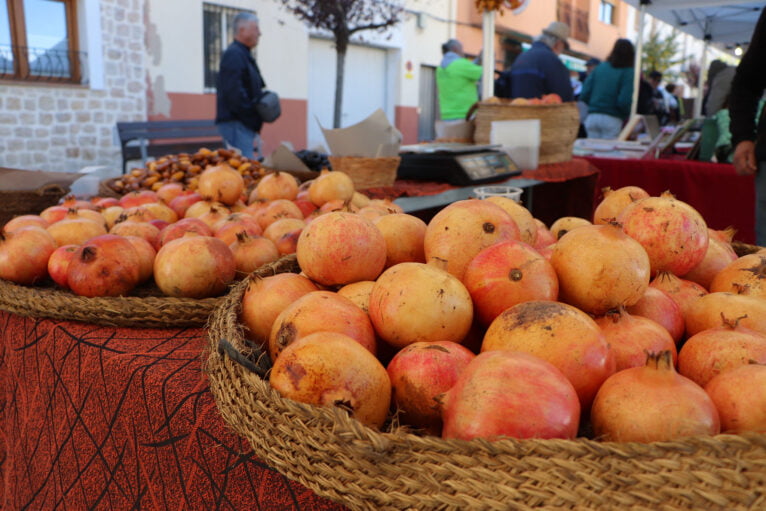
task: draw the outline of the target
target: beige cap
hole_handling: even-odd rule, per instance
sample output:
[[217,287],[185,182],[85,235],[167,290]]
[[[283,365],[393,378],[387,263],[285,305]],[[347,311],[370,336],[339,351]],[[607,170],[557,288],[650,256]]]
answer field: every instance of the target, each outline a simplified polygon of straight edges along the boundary
[[568,44],[567,38],[568,39],[570,35],[570,28],[566,23],[558,21],[554,21],[549,24],[542,32],[547,35],[555,37],[563,41]]

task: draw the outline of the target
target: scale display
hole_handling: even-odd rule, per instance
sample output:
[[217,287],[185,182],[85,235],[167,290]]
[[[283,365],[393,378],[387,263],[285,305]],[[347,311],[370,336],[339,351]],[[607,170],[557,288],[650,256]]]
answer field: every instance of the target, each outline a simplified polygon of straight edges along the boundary
[[401,161],[397,174],[398,179],[406,179],[448,182],[454,185],[465,186],[496,181],[521,174],[521,170],[506,153],[500,151],[481,148],[481,150],[444,151],[426,152],[400,153]]

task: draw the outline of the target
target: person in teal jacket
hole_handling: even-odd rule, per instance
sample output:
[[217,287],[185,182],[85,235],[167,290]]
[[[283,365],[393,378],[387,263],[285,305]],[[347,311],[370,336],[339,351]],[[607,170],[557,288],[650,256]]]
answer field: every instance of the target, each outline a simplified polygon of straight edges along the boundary
[[441,63],[436,72],[436,78],[439,106],[442,120],[448,121],[453,120],[463,120],[471,106],[478,101],[478,88],[477,84],[482,74],[482,66],[465,58],[462,45],[457,39],[451,39],[442,46],[444,55]]
[[630,115],[633,90],[635,50],[633,45],[628,39],[618,39],[606,61],[600,64],[593,70],[584,83],[580,97],[588,106],[588,116],[584,123],[588,138],[607,139],[615,139],[619,134],[624,123]]

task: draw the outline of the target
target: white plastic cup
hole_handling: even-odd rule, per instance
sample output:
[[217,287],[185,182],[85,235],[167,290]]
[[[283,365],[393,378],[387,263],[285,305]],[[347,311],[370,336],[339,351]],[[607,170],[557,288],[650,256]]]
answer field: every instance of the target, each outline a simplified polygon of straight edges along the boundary
[[512,120],[492,121],[490,133],[490,143],[500,145],[518,167],[524,170],[535,170],[538,166],[540,143],[540,119],[526,119],[524,120]]
[[490,186],[486,186],[474,188],[474,192],[478,199],[484,199],[490,197],[497,196],[509,198],[520,204],[523,191],[521,188],[509,186],[497,185],[492,185]]

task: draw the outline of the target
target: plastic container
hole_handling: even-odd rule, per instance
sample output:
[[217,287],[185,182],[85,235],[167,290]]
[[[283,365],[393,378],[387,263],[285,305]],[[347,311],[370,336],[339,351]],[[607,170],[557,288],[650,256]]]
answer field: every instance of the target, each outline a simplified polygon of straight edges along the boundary
[[482,199],[494,196],[508,197],[518,203],[521,203],[521,196],[523,192],[522,188],[499,185],[494,185],[492,186],[486,186],[474,188],[474,192],[477,198]]
[[491,121],[490,144],[501,144],[502,150],[506,152],[516,165],[523,170],[535,170],[538,166],[540,147],[540,119],[525,119],[523,120],[507,120]]

